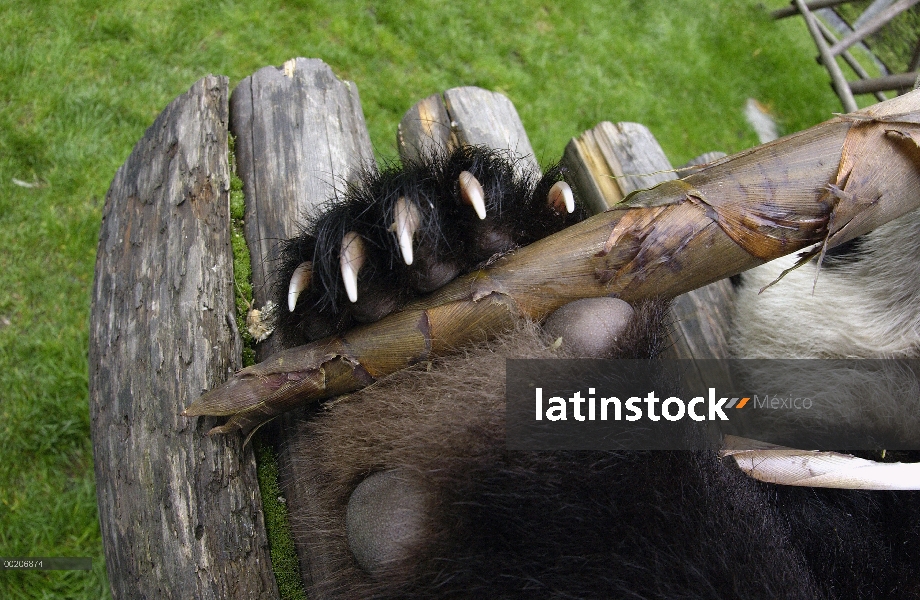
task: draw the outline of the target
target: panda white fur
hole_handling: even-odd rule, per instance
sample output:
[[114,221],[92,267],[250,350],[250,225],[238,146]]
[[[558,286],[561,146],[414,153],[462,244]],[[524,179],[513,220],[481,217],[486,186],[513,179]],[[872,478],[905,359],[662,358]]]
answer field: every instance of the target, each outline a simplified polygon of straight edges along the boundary
[[742,274],[736,305],[735,332],[732,340],[734,356],[749,358],[873,358],[917,357],[920,350],[920,216],[914,212],[830,251],[817,274],[813,263],[792,271],[776,285],[760,292],[796,262],[796,255],[784,257]]
[[[313,501],[292,509],[295,534],[309,551],[300,559],[310,598],[920,598],[920,495],[916,492],[865,492],[786,487],[756,482],[711,450],[694,452],[514,452],[504,448],[504,358],[572,356],[572,351],[552,345],[555,333],[572,331],[571,319],[562,316],[552,337],[528,322],[501,339],[432,364],[421,365],[330,403],[303,426],[292,460]],[[784,269],[783,262],[769,264],[740,277],[732,344],[737,355],[749,357],[832,357],[916,356],[920,347],[920,215],[909,215],[828,255],[813,293],[814,269],[801,268],[761,294],[757,292]],[[597,318],[613,321],[611,357],[655,356],[665,342],[665,304],[652,301],[625,311],[620,304]],[[303,252],[286,260],[285,282],[306,261]],[[545,196],[552,182],[529,182],[524,195]],[[459,198],[463,191],[447,184],[446,196]],[[287,299],[294,284],[279,291]]]

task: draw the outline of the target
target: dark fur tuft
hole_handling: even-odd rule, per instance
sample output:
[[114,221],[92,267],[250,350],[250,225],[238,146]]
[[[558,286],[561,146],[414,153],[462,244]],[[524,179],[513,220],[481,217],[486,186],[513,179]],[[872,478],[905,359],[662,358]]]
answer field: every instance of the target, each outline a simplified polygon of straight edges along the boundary
[[[296,345],[339,332],[361,322],[377,320],[420,295],[441,286],[460,273],[469,272],[493,256],[530,243],[584,219],[582,208],[572,214],[558,215],[547,205],[546,198],[552,185],[563,178],[563,168],[553,165],[540,179],[532,175],[506,153],[475,146],[463,146],[449,153],[430,156],[417,162],[387,165],[378,173],[366,173],[348,186],[342,198],[330,204],[295,238],[283,244],[276,295],[280,315],[276,331],[285,346]],[[341,281],[339,262],[341,239],[350,230],[358,233],[366,245],[367,257],[358,277],[359,302],[350,304]],[[412,266],[404,265],[395,235],[391,230],[396,202],[401,196],[410,200],[418,207],[421,223],[415,238],[415,260]],[[463,170],[472,173],[484,187],[487,218],[481,221],[470,207],[461,203],[458,177]],[[296,267],[307,260],[313,263],[312,285],[302,295],[293,313],[288,310],[287,285]]]
[[635,315],[625,330],[607,356],[607,358],[626,359],[649,359],[659,357],[670,343],[668,333],[671,324],[669,311],[670,301],[663,298],[653,298],[634,305]]

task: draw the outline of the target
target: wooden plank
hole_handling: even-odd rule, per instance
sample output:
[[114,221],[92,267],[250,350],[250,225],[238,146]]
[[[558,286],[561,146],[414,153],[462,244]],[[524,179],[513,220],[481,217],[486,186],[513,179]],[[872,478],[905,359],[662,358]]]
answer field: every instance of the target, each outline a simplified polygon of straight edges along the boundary
[[[813,0],[806,3],[807,8],[812,11],[818,9],[831,7],[843,4],[854,0]],[[787,7],[770,12],[772,19],[781,19],[799,14],[799,9],[795,4],[794,0]]]
[[898,90],[904,88],[912,89],[920,73],[916,72],[907,73],[892,75],[870,79],[866,79],[848,82],[851,89],[854,94],[869,93],[886,90]]
[[[869,79],[870,77],[868,73],[865,69],[852,55],[848,50],[843,50],[840,55],[851,69],[855,72],[860,79]],[[820,20],[815,20],[816,23],[822,35],[828,44],[834,44],[837,40],[830,28]],[[887,100],[887,96],[881,92],[875,92],[874,95],[879,101],[883,101]],[[850,86],[851,91],[854,95],[858,92],[853,91],[852,86],[852,82],[847,82]]]
[[858,108],[844,76],[818,26],[816,17],[807,9],[803,0],[794,0],[805,21],[811,35],[819,51],[823,64],[831,77],[833,86],[846,112],[854,112]]
[[[337,79],[328,65],[317,59],[296,58],[289,61],[281,68],[265,67],[241,82],[231,95],[231,130],[236,137],[237,169],[243,183],[246,206],[245,237],[251,253],[255,305],[261,307],[272,297],[272,268],[277,257],[278,242],[296,234],[305,214],[330,198],[364,168],[375,168],[373,152],[355,84]],[[312,408],[305,407],[280,415],[272,424],[272,436],[279,458],[279,481],[289,506],[305,506],[313,500],[298,477],[290,456],[288,441],[297,433],[297,424]],[[309,563],[309,555],[295,540],[302,575],[308,579],[325,565]],[[280,348],[272,336],[256,347],[258,360],[263,360]]]
[[831,56],[836,56],[846,49],[874,33],[901,13],[907,10],[919,2],[920,0],[899,0],[889,7],[881,11],[873,18],[859,26],[851,33],[841,39],[828,49]]
[[[677,177],[662,149],[648,129],[640,124],[604,122],[569,142],[562,162],[575,176],[581,195],[594,194],[587,199],[590,206],[605,210],[635,190],[647,188]],[[734,291],[728,280],[722,280],[677,297],[672,306],[674,329],[668,357],[690,359],[729,358],[728,335]]]
[[159,116],[116,175],[106,197],[93,286],[89,352],[91,425],[100,520],[110,583],[114,598],[276,598],[278,593],[271,572],[253,455],[238,436],[205,436],[216,420],[207,418],[190,420],[178,415],[184,406],[240,367],[241,345],[236,329],[229,224],[229,185],[227,135],[227,77],[207,76],[174,101]]
[[[364,168],[375,168],[373,152],[360,104],[357,88],[353,83],[339,80],[325,63],[317,59],[296,58],[289,61],[282,67],[265,67],[241,81],[231,96],[231,130],[237,139],[237,165],[246,201],[245,234],[251,255],[255,307],[263,307],[273,296],[273,268],[278,255],[278,243],[295,235],[309,210],[334,196],[354,174]],[[262,360],[280,349],[272,336],[257,346],[257,359]]]
[[563,162],[573,175],[575,185],[582,199],[593,213],[601,212],[619,201],[633,190],[649,188],[662,182],[674,178],[674,174],[662,170],[662,165],[667,164],[666,169],[671,169],[670,164],[649,130],[640,124],[624,122],[620,123],[603,122],[569,142],[564,153]]
[[509,151],[523,160],[517,164],[522,168],[539,173],[540,169],[521,121],[512,103],[501,94],[480,88],[468,86],[450,89],[441,94],[431,96],[419,102],[405,114],[398,127],[397,140],[401,157],[405,160],[414,160],[423,152],[454,147],[458,145],[481,145]]

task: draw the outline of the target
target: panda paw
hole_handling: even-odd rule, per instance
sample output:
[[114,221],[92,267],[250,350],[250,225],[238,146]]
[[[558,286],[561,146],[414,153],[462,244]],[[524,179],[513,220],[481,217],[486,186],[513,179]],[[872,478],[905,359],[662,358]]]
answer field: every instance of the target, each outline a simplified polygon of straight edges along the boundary
[[575,203],[571,188],[563,179],[563,168],[554,165],[541,178],[527,174],[505,153],[470,145],[443,154],[365,174],[310,222],[301,235],[283,243],[276,299],[279,309],[277,329],[285,346],[300,344],[338,333],[360,323],[376,321],[422,295],[439,288],[461,274],[471,271],[492,258],[561,230],[583,219],[586,213]]

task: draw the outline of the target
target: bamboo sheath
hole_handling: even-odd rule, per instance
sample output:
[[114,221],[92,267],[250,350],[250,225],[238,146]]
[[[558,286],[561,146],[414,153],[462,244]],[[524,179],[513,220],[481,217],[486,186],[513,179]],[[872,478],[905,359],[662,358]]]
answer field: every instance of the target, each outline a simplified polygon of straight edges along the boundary
[[813,255],[861,234],[920,206],[920,92],[914,92],[854,113],[839,116],[815,127],[719,161],[690,176],[632,194],[614,208],[498,260],[487,269],[468,274],[387,318],[308,345],[283,351],[265,361],[241,371],[188,406],[183,415],[232,416],[227,423],[211,432],[249,431],[268,418],[301,403],[353,391],[395,371],[492,336],[510,327],[516,318],[543,319],[556,308],[579,298],[613,296],[632,302],[656,296],[673,297],[795,251],[811,248]]

